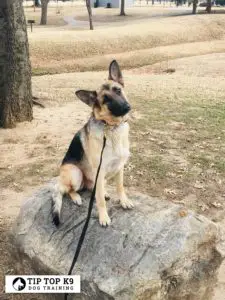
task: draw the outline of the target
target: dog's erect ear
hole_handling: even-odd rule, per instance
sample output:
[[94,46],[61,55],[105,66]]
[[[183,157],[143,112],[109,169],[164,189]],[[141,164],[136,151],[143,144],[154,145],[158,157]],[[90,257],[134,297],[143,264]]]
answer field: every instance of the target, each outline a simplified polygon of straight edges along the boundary
[[124,86],[124,83],[122,73],[120,69],[119,65],[116,60],[113,60],[110,65],[109,68],[109,80],[112,80],[119,83],[123,86]]
[[88,105],[92,107],[96,102],[97,104],[97,93],[98,92],[94,91],[79,90],[75,92],[76,96],[83,102]]

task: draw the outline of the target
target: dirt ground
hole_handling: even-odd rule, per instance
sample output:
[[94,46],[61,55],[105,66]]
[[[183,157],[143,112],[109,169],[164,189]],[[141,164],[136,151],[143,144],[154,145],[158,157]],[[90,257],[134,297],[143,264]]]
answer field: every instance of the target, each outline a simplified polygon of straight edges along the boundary
[[[0,226],[0,300],[29,299],[37,299],[39,297],[4,295],[4,275],[15,273],[8,248],[8,231],[19,210],[22,201],[39,186],[56,176],[62,158],[76,130],[82,126],[90,114],[90,109],[76,99],[74,93],[76,89],[96,89],[102,81],[107,79],[106,69],[111,59],[116,58],[125,69],[124,74],[127,93],[133,108],[130,135],[132,156],[126,168],[125,177],[126,186],[172,202],[181,204],[206,216],[224,227],[225,223],[224,213],[225,209],[225,88],[225,19],[224,15],[166,17],[170,9],[154,8],[137,8],[128,10],[129,15],[133,16],[132,22],[117,18],[112,25],[115,10],[106,13],[102,8],[95,12],[95,21],[101,23],[94,32],[86,31],[86,25],[82,28],[72,28],[63,22],[63,17],[71,14],[79,20],[85,21],[86,11],[79,3],[71,13],[71,7],[66,7],[57,15],[55,7],[50,9],[50,26],[43,27],[35,26],[34,32],[29,34],[33,74],[57,74],[33,77],[33,95],[39,97],[45,108],[34,107],[34,119],[31,123],[25,122],[10,130],[0,130],[0,186],[1,192],[0,203],[1,207]],[[225,265],[219,271],[218,283],[213,300],[224,300],[225,288]],[[27,16],[37,18],[41,12],[27,8],[26,12]],[[149,18],[154,14],[158,14],[157,18]],[[164,18],[158,17],[164,13]]]

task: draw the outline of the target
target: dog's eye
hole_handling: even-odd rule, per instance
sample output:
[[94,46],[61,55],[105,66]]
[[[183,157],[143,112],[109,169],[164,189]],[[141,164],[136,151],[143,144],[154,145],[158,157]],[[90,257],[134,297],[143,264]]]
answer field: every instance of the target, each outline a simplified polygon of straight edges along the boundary
[[106,95],[105,94],[103,101],[104,105],[105,103],[109,103],[111,100],[111,98]]
[[113,91],[118,95],[121,95],[121,88],[117,87],[113,87]]

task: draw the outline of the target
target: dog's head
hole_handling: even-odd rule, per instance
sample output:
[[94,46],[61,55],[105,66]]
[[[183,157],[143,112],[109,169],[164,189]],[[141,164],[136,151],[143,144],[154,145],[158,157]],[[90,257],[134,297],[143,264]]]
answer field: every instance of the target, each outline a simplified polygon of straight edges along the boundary
[[119,125],[122,121],[127,119],[127,115],[131,108],[127,98],[124,92],[124,83],[122,74],[119,66],[116,60],[113,60],[109,67],[109,73],[108,82],[104,83],[101,87],[99,91],[93,91],[79,90],[75,92],[78,98],[88,105],[92,107],[94,115],[96,119],[104,121],[110,125]]

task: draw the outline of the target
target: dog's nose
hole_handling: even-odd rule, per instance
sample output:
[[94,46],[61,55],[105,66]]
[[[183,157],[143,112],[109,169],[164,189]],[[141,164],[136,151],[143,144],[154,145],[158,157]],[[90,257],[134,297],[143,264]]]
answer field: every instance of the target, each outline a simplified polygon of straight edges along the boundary
[[124,112],[125,114],[129,112],[131,109],[131,107],[129,103],[125,103],[124,108]]

